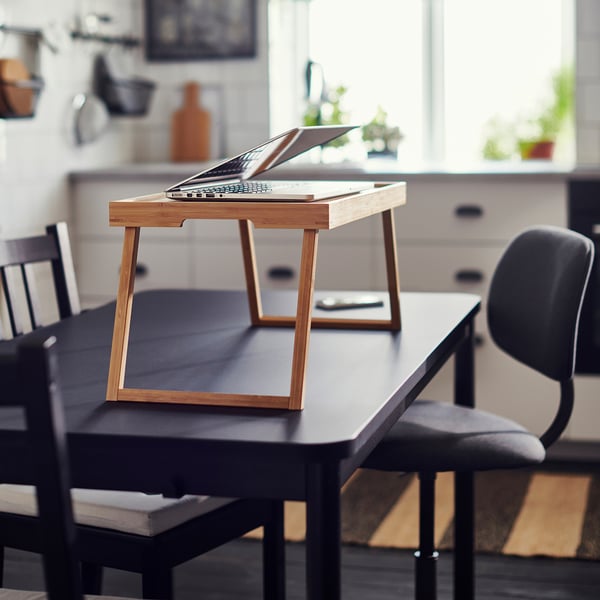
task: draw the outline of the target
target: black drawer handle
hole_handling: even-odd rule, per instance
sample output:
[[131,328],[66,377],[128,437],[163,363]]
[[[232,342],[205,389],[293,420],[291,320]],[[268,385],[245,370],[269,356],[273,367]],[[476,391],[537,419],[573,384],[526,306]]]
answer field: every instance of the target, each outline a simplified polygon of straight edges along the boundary
[[460,205],[455,210],[455,215],[460,218],[477,218],[482,217],[484,212],[482,207],[477,205]]
[[462,283],[475,283],[483,281],[484,277],[483,273],[481,271],[473,269],[465,269],[458,271],[455,275],[455,280]]
[[135,270],[135,276],[140,277],[145,277],[148,273],[148,268],[145,264],[141,263],[136,265]]
[[474,336],[474,343],[475,347],[482,347],[485,343],[485,337],[481,334],[476,333]]
[[[135,271],[135,276],[140,277],[145,277],[148,273],[148,267],[142,263],[138,264],[136,264]],[[119,275],[121,269],[119,265],[118,271]]]
[[269,279],[278,280],[292,280],[295,276],[295,272],[292,267],[284,266],[274,266],[269,269],[267,273]]

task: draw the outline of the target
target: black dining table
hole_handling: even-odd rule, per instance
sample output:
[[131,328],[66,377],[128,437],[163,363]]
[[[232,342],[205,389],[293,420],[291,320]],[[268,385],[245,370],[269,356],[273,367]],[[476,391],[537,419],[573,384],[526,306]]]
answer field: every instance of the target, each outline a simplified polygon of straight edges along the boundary
[[[188,493],[305,501],[307,518],[306,545],[307,599],[312,600],[340,600],[341,594],[340,488],[446,361],[455,356],[455,398],[466,405],[474,403],[473,330],[481,299],[467,293],[400,293],[402,331],[315,330],[311,333],[303,410],[271,409],[114,401],[105,401],[115,303],[95,308],[27,335],[57,336],[60,384],[65,407],[73,486],[80,487],[133,490],[178,497]],[[126,385],[139,388],[204,391],[284,395],[289,392],[294,329],[251,326],[245,291],[154,290],[135,293],[128,354]],[[264,309],[276,314],[295,315],[297,292],[274,291],[263,293]],[[383,293],[384,306],[338,311],[345,318],[381,318],[390,312]],[[472,519],[470,500],[472,482],[466,477],[456,494],[463,499],[457,519]],[[20,415],[10,412],[1,422],[2,430],[21,429]],[[27,452],[15,452],[12,466],[16,476]],[[1,342],[0,353],[9,350],[15,341]],[[316,301],[326,294],[316,291]],[[473,543],[467,538],[456,543]]]

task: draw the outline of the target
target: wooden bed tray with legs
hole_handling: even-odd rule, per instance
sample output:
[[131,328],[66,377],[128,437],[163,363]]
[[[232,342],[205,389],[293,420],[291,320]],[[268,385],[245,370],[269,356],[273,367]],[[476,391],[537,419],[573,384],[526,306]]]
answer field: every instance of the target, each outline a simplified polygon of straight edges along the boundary
[[[398,274],[393,209],[406,203],[406,186],[404,182],[391,183],[375,183],[375,188],[332,199],[312,202],[187,202],[167,199],[163,193],[109,202],[109,225],[124,227],[124,239],[107,389],[107,400],[253,407],[301,410],[303,406],[309,341],[311,327],[332,328],[375,329],[397,331],[401,328]],[[136,264],[141,227],[181,227],[186,219],[232,219],[238,221],[240,233],[251,321],[254,326],[295,327],[290,396],[277,396],[128,388],[124,386]],[[390,301],[390,318],[386,320],[322,318],[312,317],[312,310],[319,231],[333,229],[375,214],[382,214],[388,288]],[[296,317],[263,315],[251,223],[257,228],[303,229],[303,236]]]

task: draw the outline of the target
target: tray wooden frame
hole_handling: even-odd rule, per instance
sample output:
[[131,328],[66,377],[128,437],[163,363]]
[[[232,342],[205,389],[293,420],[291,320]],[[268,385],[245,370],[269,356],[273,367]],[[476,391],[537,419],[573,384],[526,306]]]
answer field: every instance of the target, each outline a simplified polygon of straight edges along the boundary
[[[124,227],[124,237],[106,396],[108,401],[123,401],[254,407],[299,410],[303,409],[308,352],[311,328],[375,329],[397,331],[401,329],[400,294],[393,212],[394,208],[406,203],[406,186],[404,182],[376,183],[372,189],[333,199],[314,202],[184,202],[167,199],[163,193],[109,202],[109,225]],[[239,221],[239,228],[251,322],[254,326],[295,327],[290,389],[289,396],[217,393],[211,392],[126,388],[124,384],[132,309],[135,274],[141,227],[181,227],[184,221],[191,218],[208,219],[233,219]],[[332,229],[379,212],[382,216],[383,234],[391,318],[382,320],[312,317],[312,311],[319,231]],[[303,230],[303,236],[296,317],[263,314],[251,222],[256,228],[290,228]]]

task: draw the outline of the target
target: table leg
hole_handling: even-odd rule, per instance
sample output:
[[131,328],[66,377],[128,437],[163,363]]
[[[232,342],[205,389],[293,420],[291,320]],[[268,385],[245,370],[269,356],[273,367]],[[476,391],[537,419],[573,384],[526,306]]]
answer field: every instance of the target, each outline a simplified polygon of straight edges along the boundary
[[263,314],[260,292],[260,287],[256,264],[256,259],[254,242],[251,223],[247,220],[239,220],[239,227],[247,291],[251,321],[252,325],[260,325]]
[[307,468],[306,535],[306,560],[307,600],[341,600],[341,523],[340,500],[340,477],[338,465],[312,465]]
[[117,296],[111,353],[106,398],[108,400],[117,400],[118,392],[124,385],[125,372],[133,296],[133,292],[140,231],[140,227],[126,227],[125,229],[118,291]]
[[284,527],[284,504],[282,500],[272,500],[271,505],[271,514],[264,526],[263,553],[263,600],[285,600],[286,593],[285,588],[285,550]]
[[[454,600],[474,600],[475,591],[474,550],[474,476],[472,472],[456,473],[455,474],[455,540],[454,563]],[[474,324],[470,323],[466,337],[457,352],[455,358],[455,402],[461,405],[473,407],[475,403],[474,380]]]
[[390,329],[396,331],[401,330],[400,297],[400,286],[398,273],[397,256],[397,250],[395,232],[395,227],[392,209],[382,212],[384,245],[385,249],[386,266],[388,287],[390,302],[391,320]]
[[301,410],[303,406],[309,343],[310,336],[317,252],[318,238],[318,230],[304,230],[298,290],[298,295],[292,367],[289,408],[293,410]]

